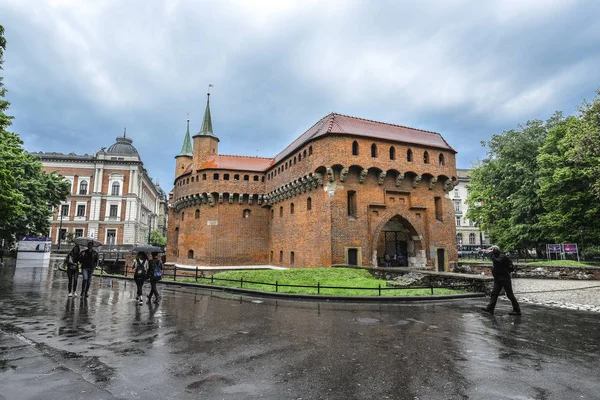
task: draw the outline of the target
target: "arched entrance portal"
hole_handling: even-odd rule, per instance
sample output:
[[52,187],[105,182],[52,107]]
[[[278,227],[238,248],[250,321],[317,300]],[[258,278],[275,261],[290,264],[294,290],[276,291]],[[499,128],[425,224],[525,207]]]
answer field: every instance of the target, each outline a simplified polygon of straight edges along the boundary
[[426,257],[421,238],[413,226],[407,220],[397,214],[389,220],[383,227],[379,236],[377,243],[378,265],[384,267],[386,258],[389,258],[392,267],[426,267]]

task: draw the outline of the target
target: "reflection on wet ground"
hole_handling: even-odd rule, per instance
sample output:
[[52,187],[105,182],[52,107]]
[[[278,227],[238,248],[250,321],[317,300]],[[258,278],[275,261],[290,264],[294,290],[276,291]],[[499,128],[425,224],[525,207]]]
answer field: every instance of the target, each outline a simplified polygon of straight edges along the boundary
[[508,317],[509,304],[500,304],[494,317],[477,312],[484,299],[420,304],[378,305],[262,299],[173,286],[163,286],[163,303],[136,305],[134,282],[95,277],[89,299],[66,297],[67,276],[53,269],[0,267],[0,399],[66,398],[113,399],[415,399],[600,399],[598,333],[600,322],[598,314],[531,306],[525,309],[523,317]]

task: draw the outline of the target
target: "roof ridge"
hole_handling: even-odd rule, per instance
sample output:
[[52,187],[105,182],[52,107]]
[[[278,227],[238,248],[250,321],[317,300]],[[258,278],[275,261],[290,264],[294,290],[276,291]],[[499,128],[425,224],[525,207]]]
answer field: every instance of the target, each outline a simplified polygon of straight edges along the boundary
[[[386,122],[374,120],[358,117],[348,115],[337,113],[332,113],[332,114],[343,117],[370,122],[382,124],[399,127],[409,129],[415,130],[427,133],[435,134],[441,136],[440,132],[431,131],[423,129],[417,128]],[[330,130],[329,133],[331,133]]]
[[274,158],[272,157],[263,157],[255,156],[237,155],[221,154],[217,154],[214,156],[223,156],[234,157],[243,158],[247,158],[258,159],[256,158],[262,159],[266,159],[271,160]]

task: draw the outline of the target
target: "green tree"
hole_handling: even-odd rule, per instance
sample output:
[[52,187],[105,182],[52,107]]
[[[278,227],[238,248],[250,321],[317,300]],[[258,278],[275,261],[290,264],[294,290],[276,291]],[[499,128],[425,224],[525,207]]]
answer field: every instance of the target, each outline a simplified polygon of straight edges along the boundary
[[584,126],[576,132],[573,142],[574,150],[572,154],[572,160],[580,165],[590,182],[593,192],[598,200],[600,197],[600,89],[597,89],[595,99],[590,103],[584,100],[583,104],[579,108],[579,118],[584,122]]
[[574,242],[578,243],[583,235],[595,243],[600,237],[600,202],[593,188],[595,176],[590,173],[598,166],[599,159],[592,157],[580,157],[577,153],[581,150],[578,145],[583,137],[589,137],[594,134],[595,128],[586,118],[572,116],[551,129],[538,157],[538,181],[539,185],[538,194],[544,207],[544,212],[540,219],[540,227],[547,237],[556,243]]
[[158,229],[155,229],[151,231],[150,240],[150,244],[155,246],[164,247],[166,244],[166,239],[161,233]]
[[[15,236],[26,235],[38,235],[47,233],[50,225],[51,210],[67,197],[69,190],[69,185],[54,173],[48,174],[42,170],[42,165],[39,159],[25,152],[22,141],[18,134],[7,131],[12,122],[13,117],[6,115],[10,104],[5,98],[6,90],[3,84],[3,78],[0,77],[0,221],[0,238],[5,238],[10,244]],[[6,41],[4,37],[4,28],[0,24],[0,69],[2,68],[3,56],[6,46]]]
[[488,148],[487,157],[471,170],[471,179],[467,201],[469,207],[467,218],[478,223],[483,230],[489,232],[492,241],[506,250],[520,249],[537,247],[544,238],[538,225],[539,217],[543,210],[541,201],[537,194],[536,173],[538,168],[537,156],[550,128],[561,122],[562,115],[557,113],[545,123],[539,120],[530,121],[524,126],[495,135],[487,142],[482,142],[483,146]]

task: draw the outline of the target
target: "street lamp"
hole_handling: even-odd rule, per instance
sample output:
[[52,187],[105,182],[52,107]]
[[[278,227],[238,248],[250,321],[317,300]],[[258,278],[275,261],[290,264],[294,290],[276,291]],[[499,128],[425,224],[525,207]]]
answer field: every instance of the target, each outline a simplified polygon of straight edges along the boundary
[[151,223],[153,218],[153,215],[149,214],[148,223],[148,244],[150,245],[152,225]]

